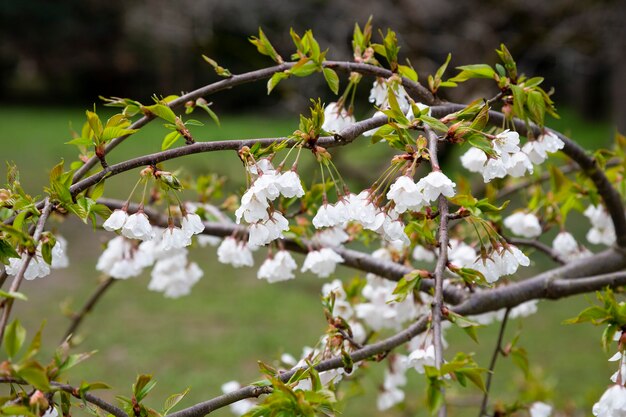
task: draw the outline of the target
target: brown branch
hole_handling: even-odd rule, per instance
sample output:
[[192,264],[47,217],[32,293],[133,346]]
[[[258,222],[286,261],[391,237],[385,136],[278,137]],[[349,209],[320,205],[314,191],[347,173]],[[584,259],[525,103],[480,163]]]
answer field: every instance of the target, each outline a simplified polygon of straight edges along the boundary
[[[433,341],[435,352],[435,364],[437,369],[441,369],[443,362],[442,310],[444,305],[443,288],[444,275],[447,263],[448,256],[447,254],[449,241],[448,234],[449,209],[448,202],[445,196],[440,195],[438,199],[438,205],[440,222],[438,230],[438,238],[439,254],[434,274],[435,284],[434,299],[432,307]],[[425,131],[428,137],[430,162],[433,172],[440,171],[437,152],[438,142],[437,134],[430,128],[426,126]],[[444,400],[438,412],[439,417],[445,417],[447,413],[444,388],[442,386],[441,391]]]
[[507,242],[508,242],[518,246],[525,246],[534,248],[550,257],[554,261],[562,265],[566,264],[568,262],[562,256],[555,251],[549,246],[537,240],[533,239],[516,238],[510,237],[506,237]]
[[[562,152],[568,156],[579,165],[581,170],[591,179],[603,200],[608,211],[611,217],[615,228],[618,246],[622,247],[626,247],[626,217],[623,204],[619,193],[607,178],[603,171],[598,165],[596,160],[588,154],[582,147],[572,140],[559,132],[546,128],[545,130],[553,133],[559,137],[565,144]],[[538,137],[542,132],[541,128],[533,123],[529,123],[527,128],[526,123],[519,119],[513,119],[515,129],[520,135],[527,136],[531,134]],[[430,107],[433,117],[442,117],[465,108],[465,105],[451,103],[443,105]],[[504,114],[496,111],[489,111],[489,123],[496,126],[502,126],[505,120]]]
[[61,341],[61,342],[65,341],[74,336],[78,328],[87,315],[110,287],[116,280],[112,277],[108,277],[100,283],[93,294],[89,298],[78,313],[73,314],[72,320]]
[[511,309],[507,308],[501,323],[498,337],[491,360],[489,367],[485,388],[485,392],[482,401],[480,411],[478,417],[482,417],[487,415],[486,411],[488,403],[490,389],[493,376],[497,359],[502,352],[503,348],[502,347],[503,338]]
[[[54,388],[68,393],[78,399],[82,399],[108,412],[116,417],[129,417],[124,411],[102,399],[89,393],[84,393],[82,397],[79,394],[79,389],[67,384],[60,383],[55,381],[50,381],[50,385]],[[5,383],[21,385],[30,385],[28,382],[18,379],[7,377],[0,377],[0,383]]]
[[[49,198],[45,198],[44,207],[33,234],[33,238],[36,248],[44,228],[46,221],[50,214],[52,209],[52,204]],[[18,291],[23,280],[26,271],[34,255],[29,253],[22,261],[22,264],[12,282],[9,292],[13,293]],[[0,318],[0,347],[2,343],[5,330],[8,323],[14,300],[13,298],[7,298],[2,310],[2,315]]]

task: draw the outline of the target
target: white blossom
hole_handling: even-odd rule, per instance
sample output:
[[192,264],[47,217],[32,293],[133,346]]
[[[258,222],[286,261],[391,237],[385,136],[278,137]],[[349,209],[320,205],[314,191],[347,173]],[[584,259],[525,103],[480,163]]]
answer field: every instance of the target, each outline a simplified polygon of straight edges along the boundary
[[579,246],[573,235],[565,231],[561,231],[553,240],[552,247],[555,252],[567,261],[584,258],[592,254],[585,248]]
[[188,263],[186,251],[182,253],[178,253],[172,256],[161,258],[157,261],[151,273],[151,280],[147,289],[154,291],[163,292],[166,298],[177,298],[189,294],[193,285],[203,276],[203,272],[195,262]]
[[377,409],[380,411],[384,411],[389,409],[395,405],[404,401],[405,395],[404,391],[395,387],[391,387],[393,388],[385,389],[378,394],[377,401]]
[[58,417],[58,410],[52,404],[44,413],[42,416],[43,417]]
[[128,218],[128,214],[125,210],[115,209],[106,221],[102,225],[105,230],[109,231],[113,231],[121,229],[124,225]]
[[265,245],[275,240],[283,237],[282,232],[289,230],[288,220],[278,211],[274,211],[266,221],[252,224],[249,229],[249,238],[248,245],[251,247],[256,247]]
[[239,224],[243,216],[245,221],[251,224],[260,221],[266,220],[269,216],[267,210],[269,207],[267,200],[263,197],[259,197],[252,188],[251,188],[246,191],[242,197],[240,207],[235,211],[237,225]]
[[[43,259],[40,253],[32,256],[24,273],[24,279],[31,280],[38,278],[42,278],[50,274],[50,267]],[[20,258],[9,258],[9,265],[5,266],[7,275],[16,276],[22,267],[23,263],[27,257],[27,252],[22,253]]]
[[138,211],[128,217],[121,230],[122,235],[131,239],[138,239],[144,241],[152,239],[154,235],[152,227],[146,214],[142,211]]
[[512,177],[522,177],[527,173],[532,174],[534,169],[531,161],[527,155],[523,152],[517,152],[512,154],[508,160],[505,165],[508,174]]
[[496,178],[504,178],[507,174],[507,169],[505,164],[502,159],[498,158],[492,158],[487,161],[485,168],[482,173],[484,182],[487,183]]
[[55,269],[66,268],[69,264],[69,259],[66,254],[67,246],[67,241],[64,237],[60,236],[55,236],[56,242],[52,249],[51,254],[51,268]]
[[322,129],[329,132],[339,132],[355,123],[355,119],[353,115],[349,114],[347,110],[343,107],[339,108],[336,102],[331,102],[324,108],[324,122],[322,126]]
[[313,237],[313,242],[325,247],[336,247],[340,246],[344,243],[349,240],[349,235],[340,227],[336,226],[334,227],[326,228],[317,232]]
[[184,233],[190,237],[201,233],[204,231],[205,227],[200,216],[194,213],[189,213],[182,217],[181,224],[181,228]]
[[521,251],[513,245],[509,245],[505,248],[503,247],[498,250],[494,250],[488,258],[479,258],[469,267],[478,271],[484,275],[486,281],[490,284],[496,282],[502,276],[515,274],[519,266],[528,266],[530,262],[529,258]]
[[462,166],[471,172],[479,173],[483,172],[488,159],[486,154],[481,150],[472,146],[470,149],[461,156],[461,160]]
[[191,235],[187,234],[183,229],[171,226],[163,230],[162,234],[161,243],[161,250],[165,251],[169,251],[173,249],[180,249],[190,245],[191,243]]
[[492,142],[492,146],[497,155],[501,157],[506,161],[510,155],[520,151],[519,144],[520,141],[518,132],[506,130],[496,135]]
[[448,255],[448,259],[451,264],[461,267],[466,267],[472,264],[476,260],[477,254],[474,248],[460,240],[456,239],[450,239],[449,244]]
[[335,300],[331,314],[336,317],[339,316],[346,320],[350,320],[354,316],[354,311],[351,304],[347,301],[347,297],[341,281],[336,279],[331,282],[327,283],[322,286],[322,293],[323,297],[328,297],[332,294],[334,294]]
[[370,92],[369,101],[382,109],[390,108],[388,99],[389,87],[390,85],[400,109],[405,114],[411,109],[407,94],[403,86],[396,82],[389,83],[382,79],[378,79],[374,81],[373,86]]
[[419,211],[425,203],[424,198],[413,179],[405,175],[402,175],[397,178],[395,182],[391,185],[386,197],[395,203],[395,209],[397,213],[403,213],[408,210],[413,211]]
[[284,197],[289,198],[297,197],[298,199],[304,195],[304,190],[300,179],[296,171],[290,170],[280,175],[277,181],[280,192]]
[[435,352],[434,345],[430,344],[426,349],[421,348],[413,351],[409,354],[408,359],[408,366],[414,369],[419,373],[423,374],[425,371],[424,366],[435,366]]
[[280,250],[272,258],[267,258],[260,268],[257,275],[258,279],[265,279],[270,283],[279,282],[295,278],[293,271],[298,268],[296,263],[289,252],[284,250]]
[[619,385],[613,385],[607,389],[598,402],[593,405],[592,412],[595,417],[626,417],[626,387]]
[[616,238],[614,226],[611,219],[606,210],[603,206],[596,206],[590,205],[583,214],[590,220],[592,227],[588,232],[586,237],[589,242],[595,244],[603,244],[609,246],[615,243]]
[[237,240],[231,236],[224,239],[218,248],[217,252],[218,256],[218,261],[225,264],[230,264],[235,267],[249,266],[253,266],[254,263],[251,251],[246,244]]
[[154,254],[152,250],[145,250],[149,247],[154,245],[150,242],[145,242],[137,246],[132,241],[120,236],[118,236],[108,242],[107,246],[99,258],[95,269],[117,279],[125,279],[140,275],[144,268],[148,267],[154,263]]
[[343,262],[344,260],[341,256],[329,248],[323,248],[319,250],[310,251],[306,257],[301,271],[303,272],[310,271],[321,278],[325,278],[334,273],[337,264]]
[[395,216],[386,215],[382,227],[380,231],[384,239],[389,242],[394,242],[399,241],[402,246],[408,246],[410,243],[410,241],[404,230],[405,226],[403,222]]
[[327,203],[323,203],[319,208],[316,214],[312,220],[314,227],[318,228],[328,227],[332,227],[337,225],[341,223],[342,218],[338,212],[335,206]]
[[271,162],[268,158],[261,158],[247,167],[248,172],[254,176],[254,177],[258,177],[259,175],[267,173],[268,174],[273,174],[276,172]]
[[528,238],[534,238],[540,236],[542,233],[542,229],[538,217],[531,213],[525,213],[520,211],[511,215],[504,219],[504,225],[512,231],[516,235]]
[[430,250],[420,245],[416,245],[412,253],[412,256],[414,260],[419,261],[430,262],[434,262],[435,258],[435,254]]
[[418,190],[423,196],[424,202],[431,202],[436,200],[441,195],[448,197],[452,197],[456,194],[454,188],[456,184],[450,180],[447,176],[440,171],[435,171],[430,173],[425,177],[421,178],[416,185]]
[[564,147],[564,143],[558,136],[551,132],[540,135],[535,141],[529,141],[522,147],[522,151],[527,154],[532,163],[537,164],[543,163],[547,158],[549,153],[553,153],[563,148]]
[[222,240],[222,239],[216,236],[207,235],[205,234],[201,234],[203,235],[198,235],[197,239],[198,243],[201,247],[212,246],[216,246],[220,244]]
[[531,417],[549,417],[552,412],[552,408],[553,407],[548,404],[541,402],[535,402],[530,406],[529,411]]

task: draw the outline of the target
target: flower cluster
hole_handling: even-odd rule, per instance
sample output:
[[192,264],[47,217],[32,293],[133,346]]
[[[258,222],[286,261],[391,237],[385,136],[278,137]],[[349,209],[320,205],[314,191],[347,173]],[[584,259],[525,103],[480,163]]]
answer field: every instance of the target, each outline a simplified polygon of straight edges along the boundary
[[583,213],[590,221],[592,226],[586,236],[588,241],[593,244],[601,244],[609,246],[615,243],[616,238],[614,226],[611,219],[606,210],[603,206],[598,206],[590,205]]
[[565,261],[569,261],[590,256],[591,252],[587,249],[579,245],[573,235],[563,230],[562,232],[558,233],[552,243],[552,247],[555,252],[562,257]]
[[249,172],[256,177],[252,185],[242,196],[240,207],[235,212],[236,222],[240,223],[242,218],[250,225],[249,232],[249,246],[254,247],[262,246],[283,237],[282,232],[289,230],[288,220],[278,211],[274,210],[269,204],[281,195],[287,198],[302,197],[304,193],[300,179],[297,173],[291,170],[284,173],[280,173],[274,169],[269,160],[263,159],[248,168]]
[[[67,242],[62,236],[56,236],[56,241],[51,251],[51,264],[46,263],[42,254],[42,243],[38,245],[34,255],[32,256],[24,273],[24,279],[29,280],[33,280],[37,278],[42,278],[49,275],[52,269],[66,268],[69,264],[69,260],[66,254]],[[5,268],[7,274],[11,276],[17,275],[21,268],[27,256],[27,252],[23,252],[19,258],[10,258],[9,263]]]
[[297,265],[290,253],[284,250],[280,250],[275,255],[268,257],[264,263],[260,267],[257,275],[259,279],[264,279],[271,283],[293,279],[295,276],[293,272],[297,267]]
[[516,246],[509,244],[509,245],[494,249],[488,258],[478,258],[470,267],[482,273],[488,283],[494,283],[502,276],[511,275],[515,273],[519,266],[528,266],[530,262],[529,258],[520,250]]

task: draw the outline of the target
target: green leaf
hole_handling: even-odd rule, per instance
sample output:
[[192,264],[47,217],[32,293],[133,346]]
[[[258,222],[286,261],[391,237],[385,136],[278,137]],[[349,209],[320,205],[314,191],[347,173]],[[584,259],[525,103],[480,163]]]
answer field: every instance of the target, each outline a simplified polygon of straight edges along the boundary
[[426,124],[435,130],[440,132],[441,133],[445,133],[448,131],[448,127],[442,122],[440,120],[427,115],[422,115],[418,118],[421,120]]
[[128,129],[118,126],[113,126],[105,128],[102,134],[101,141],[106,143],[113,139],[120,137],[128,136],[137,132],[139,130],[133,129]]
[[284,79],[289,78],[290,74],[286,72],[277,72],[268,80],[267,87],[267,94],[269,95],[279,82]]
[[27,296],[22,293],[18,292],[11,292],[13,291],[5,292],[7,291],[0,290],[0,297],[15,299],[18,299],[24,301],[28,301]]
[[398,72],[403,76],[415,82],[418,82],[418,75],[416,71],[410,66],[404,65],[398,65]]
[[144,106],[143,109],[148,111],[154,115],[175,125],[177,117],[170,107],[162,104],[157,103],[157,104],[149,106]]
[[447,57],[444,63],[440,66],[436,72],[435,77],[436,80],[441,80],[446,70],[448,65],[451,60],[451,53],[448,53]]
[[513,94],[514,105],[514,109],[515,115],[519,118],[524,119],[525,115],[524,108],[526,101],[526,95],[521,87],[515,85],[511,85],[511,90]]
[[392,302],[401,302],[405,300],[417,287],[418,290],[421,282],[421,275],[422,271],[414,270],[407,274],[402,277],[398,282],[392,293],[397,296]]
[[25,340],[26,334],[26,330],[17,319],[16,319],[6,327],[4,336],[3,341],[6,353],[10,359],[14,358],[21,348]]
[[526,104],[530,114],[531,119],[542,128],[544,124],[544,119],[546,107],[542,94],[537,91],[533,90],[528,93],[527,98],[527,102]]
[[462,71],[454,77],[448,80],[452,82],[463,82],[473,78],[486,78],[490,79],[495,77],[496,73],[492,67],[486,64],[473,64],[475,65],[460,66],[456,68]]
[[8,264],[10,258],[18,258],[21,256],[17,252],[13,246],[4,239],[0,239],[0,261],[4,264]]
[[162,415],[167,415],[169,411],[177,405],[187,394],[190,390],[190,388],[187,388],[186,390],[181,393],[177,394],[174,394],[167,398],[164,404]]
[[252,44],[256,46],[259,53],[268,56],[277,63],[282,64],[284,59],[279,55],[271,44],[269,40],[264,33],[260,27],[259,29],[259,38],[253,36],[249,40]]
[[178,131],[173,131],[169,133],[168,133],[162,141],[161,150],[165,150],[170,148],[178,139],[182,137]]
[[220,122],[218,117],[216,113],[206,104],[200,103],[196,103],[196,106],[202,108],[211,118],[218,126],[220,126]]
[[142,374],[137,377],[137,381],[133,385],[133,393],[137,401],[137,402],[141,402],[148,394],[152,390],[156,384],[156,380],[152,380],[152,375],[146,374]]
[[339,79],[337,74],[333,69],[329,68],[324,68],[323,71],[324,77],[329,87],[334,94],[338,94],[339,88]]
[[31,385],[38,389],[42,391],[50,391],[50,387],[48,377],[46,372],[44,368],[38,363],[31,360],[19,366],[16,370],[17,376],[23,379]]

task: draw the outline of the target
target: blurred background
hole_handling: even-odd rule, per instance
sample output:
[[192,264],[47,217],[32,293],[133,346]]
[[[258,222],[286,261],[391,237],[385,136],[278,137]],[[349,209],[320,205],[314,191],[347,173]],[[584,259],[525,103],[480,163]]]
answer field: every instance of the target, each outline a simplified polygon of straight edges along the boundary
[[[180,94],[218,79],[201,57],[205,53],[236,74],[273,64],[269,58],[259,55],[247,39],[262,27],[278,52],[287,58],[293,49],[288,31],[312,29],[322,48],[330,47],[329,59],[350,60],[350,42],[355,21],[363,25],[371,14],[375,28],[396,30],[404,57],[409,58],[423,82],[452,52],[451,66],[497,61],[494,49],[504,42],[511,51],[523,73],[545,77],[544,88],[555,87],[554,98],[562,118],[548,123],[591,148],[607,146],[616,128],[626,131],[625,1],[525,0],[504,1],[402,0],[325,1],[161,0],[124,2],[97,0],[7,0],[0,2],[0,147],[3,159],[14,161],[22,171],[22,182],[31,194],[41,194],[49,169],[61,159],[75,160],[76,150],[64,144],[84,121],[84,110],[96,105],[104,115],[98,96],[129,97],[149,104],[151,95]],[[255,360],[271,361],[285,351],[299,357],[303,345],[313,345],[326,327],[318,296],[322,281],[307,275],[273,286],[255,279],[256,269],[238,270],[218,264],[213,250],[194,250],[192,256],[206,273],[190,296],[173,301],[146,290],[149,275],[115,284],[89,317],[81,331],[84,341],[79,350],[99,349],[97,355],[71,373],[71,382],[103,380],[115,387],[106,397],[127,393],[137,372],[153,372],[159,381],[151,404],[157,409],[169,394],[193,387],[183,406],[217,395],[221,384],[233,378],[247,383],[260,377]],[[599,346],[600,329],[582,326],[561,326],[562,319],[574,316],[587,302],[580,296],[568,303],[540,302],[541,314],[512,324],[507,334],[510,339],[523,326],[522,341],[534,366],[530,383],[508,359],[500,361],[492,400],[509,400],[538,393],[573,415],[587,415],[613,372]],[[301,80],[283,81],[269,97],[263,80],[209,97],[222,122],[220,129],[209,120],[193,134],[201,140],[287,135],[297,129],[297,115],[307,109],[310,97],[322,97],[326,102],[334,100],[320,75]],[[62,310],[77,310],[99,281],[94,266],[103,244],[112,236],[72,220],[51,224],[70,240],[69,255],[73,266],[41,281],[27,282],[23,289],[31,299],[16,310],[32,336],[46,316],[45,341],[56,343],[69,323]],[[407,392],[408,408],[375,413],[375,397],[383,366],[370,366],[360,388],[350,386],[348,398],[363,391],[366,395],[348,401],[343,416],[393,415],[427,415],[422,406],[424,385],[414,376]],[[194,156],[168,165],[172,170],[182,165],[182,176],[216,172],[226,177],[228,190],[241,190],[244,174],[235,154]],[[342,170],[358,184],[373,180],[389,158],[365,145],[333,151]],[[158,150],[166,130],[154,122],[112,154],[109,163]],[[480,346],[461,334],[450,333],[451,357],[457,348],[477,352],[477,361],[486,367],[498,328],[480,329]],[[495,95],[490,82],[473,81],[454,91],[442,91],[443,97],[459,101]],[[453,397],[455,415],[474,415],[481,393],[469,389],[469,397]],[[107,194],[127,198],[131,175],[107,181]],[[360,88],[356,114],[365,114],[370,83],[366,79]],[[348,281],[356,272],[343,268],[336,276]],[[536,253],[536,270],[549,265]],[[584,240],[585,220],[578,224],[580,240]]]

